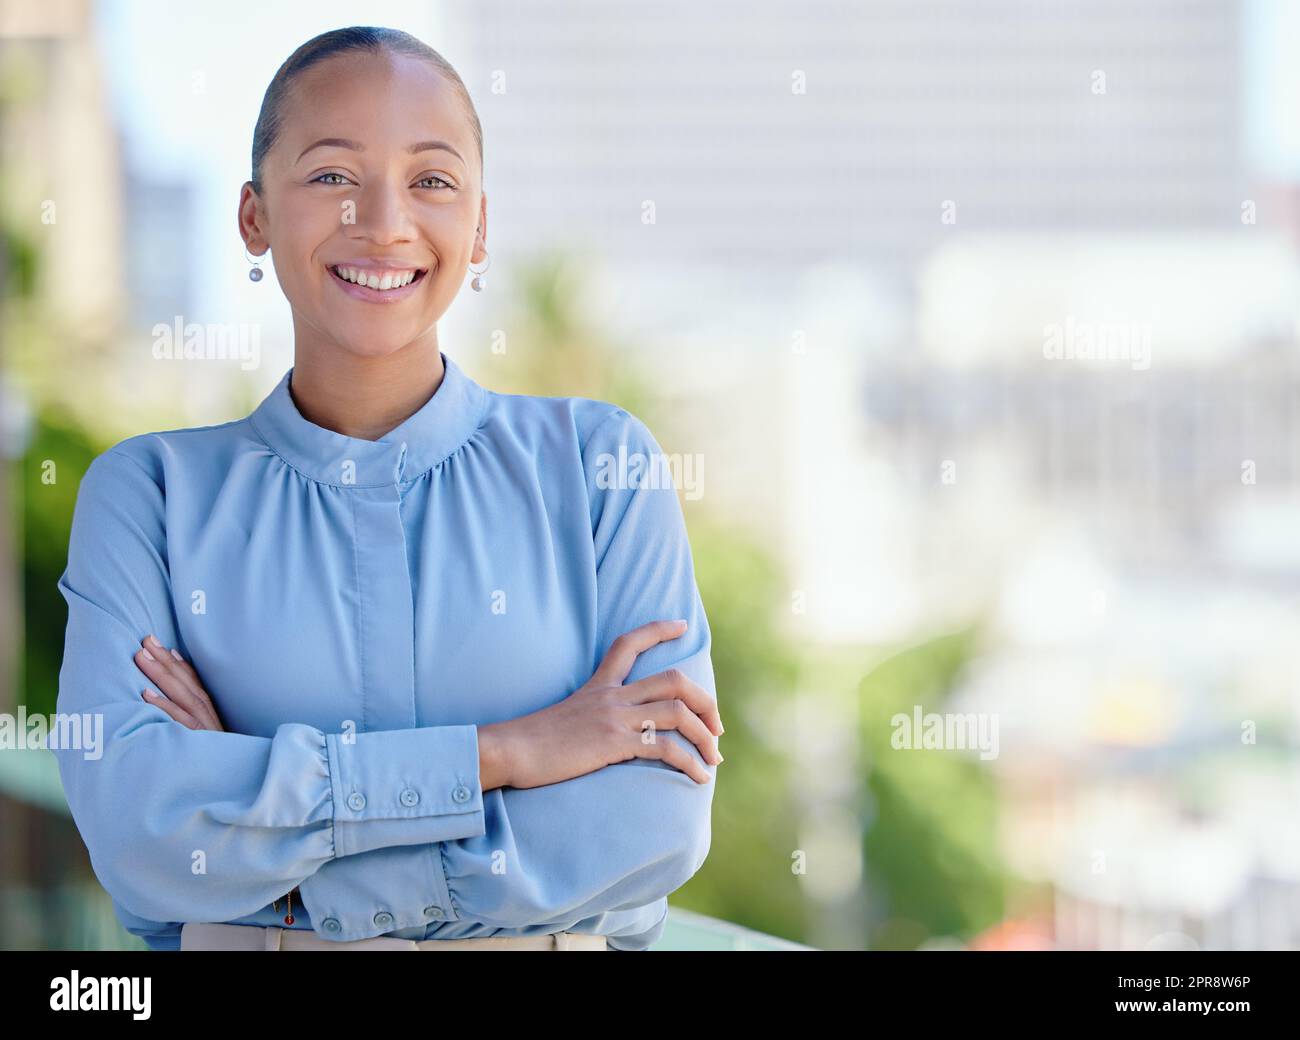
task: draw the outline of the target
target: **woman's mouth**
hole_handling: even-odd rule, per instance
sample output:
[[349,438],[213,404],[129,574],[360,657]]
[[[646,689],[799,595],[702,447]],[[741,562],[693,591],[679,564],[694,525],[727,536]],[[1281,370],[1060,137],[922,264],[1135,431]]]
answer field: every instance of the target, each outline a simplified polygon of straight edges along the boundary
[[396,302],[412,294],[428,273],[427,269],[405,269],[385,270],[351,267],[347,265],[335,265],[328,268],[333,279],[342,290],[355,298],[371,302]]

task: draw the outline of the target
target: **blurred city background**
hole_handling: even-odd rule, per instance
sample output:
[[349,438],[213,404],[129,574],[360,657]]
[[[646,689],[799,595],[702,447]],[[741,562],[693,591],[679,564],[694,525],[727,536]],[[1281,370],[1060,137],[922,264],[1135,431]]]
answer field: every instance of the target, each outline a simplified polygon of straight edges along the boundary
[[[0,233],[3,237],[4,552],[0,552],[0,712],[53,713],[67,612],[58,590],[79,476],[96,453],[137,432],[225,422],[249,413],[293,363],[289,310],[273,279],[251,284],[235,217],[261,96],[283,58],[317,32],[362,21],[411,31],[457,66],[483,119],[491,268],[483,294],[464,290],[439,328],[441,347],[490,389],[615,400],[644,418],[666,451],[703,460],[698,498],[683,495],[727,726],[709,862],[673,899],[677,942],[708,920],[825,949],[1300,949],[1300,416],[1300,6],[1280,0],[876,0],[872,2],[613,2],[285,3],[45,2],[0,5]],[[49,752],[0,748],[0,947],[143,948],[118,925],[67,813]],[[255,359],[156,360],[154,325],[209,324],[256,340]],[[895,717],[938,714],[996,724],[995,748],[901,747]]]

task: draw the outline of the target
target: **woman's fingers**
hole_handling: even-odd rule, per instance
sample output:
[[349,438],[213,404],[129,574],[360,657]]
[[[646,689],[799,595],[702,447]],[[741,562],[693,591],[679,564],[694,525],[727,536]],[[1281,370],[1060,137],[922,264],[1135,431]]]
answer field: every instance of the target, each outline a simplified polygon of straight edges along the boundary
[[[178,719],[175,711],[166,712],[179,721],[190,720],[198,724],[189,728],[216,728],[185,681],[176,674],[175,670],[149,648],[143,647],[135,654],[135,662],[140,669],[154,684],[165,700],[185,717]],[[161,699],[145,697],[147,701],[167,710]]]
[[638,734],[632,738],[638,742],[635,752],[637,757],[658,759],[686,774],[698,783],[703,784],[710,782],[711,775],[695,757],[684,747],[676,741],[666,738],[644,741]]
[[[591,685],[608,687],[622,684],[631,670],[639,654],[662,642],[678,638],[687,631],[688,623],[684,618],[679,620],[650,622],[626,633],[615,639],[590,681]],[[712,697],[701,687],[691,681],[676,668],[659,675],[627,685],[629,689],[656,679],[660,680],[645,689],[654,691],[650,696],[661,698],[682,697],[704,720],[714,736],[723,734],[724,729],[720,715]],[[662,676],[668,676],[666,687]]]
[[680,669],[671,668],[664,671],[637,681],[624,687],[625,692],[635,697],[634,704],[655,700],[680,699],[698,716],[703,720],[715,737],[723,732],[720,716],[714,700],[708,691],[685,675]]
[[609,686],[620,685],[629,673],[638,655],[663,641],[677,638],[686,631],[687,624],[685,620],[671,621],[656,621],[648,623],[621,635],[615,639],[593,675],[592,680],[596,685]]
[[163,648],[153,636],[142,641],[142,648],[135,656],[136,664],[155,684],[169,700],[203,728],[218,730],[224,729],[194,670],[175,655]]
[[191,683],[197,690],[206,694],[197,673],[193,668],[179,653],[176,649],[173,648],[168,651],[169,656],[174,660],[178,669],[188,678]]
[[154,691],[146,689],[142,693],[142,698],[148,703],[160,708],[168,715],[176,721],[194,730],[208,728],[202,725],[188,713],[166,698]]
[[174,663],[170,665],[186,684],[189,690],[196,699],[198,704],[215,729],[224,729],[210,698],[203,687],[197,673],[189,663],[173,648],[168,652]]
[[[680,699],[649,702],[626,709],[639,732],[638,739],[644,744],[657,742],[659,731],[676,731],[697,747],[703,760],[716,766],[723,760],[715,739],[699,716]],[[648,724],[653,727],[650,738],[646,739]]]

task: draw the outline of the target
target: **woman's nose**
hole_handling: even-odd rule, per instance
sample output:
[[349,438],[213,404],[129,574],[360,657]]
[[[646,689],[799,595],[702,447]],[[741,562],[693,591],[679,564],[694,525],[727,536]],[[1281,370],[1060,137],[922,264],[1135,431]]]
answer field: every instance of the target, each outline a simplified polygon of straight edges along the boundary
[[354,220],[348,221],[345,212],[344,223],[355,223],[355,231],[363,233],[380,243],[412,237],[414,222],[409,209],[409,200],[403,187],[384,183],[374,183],[361,190],[356,199]]

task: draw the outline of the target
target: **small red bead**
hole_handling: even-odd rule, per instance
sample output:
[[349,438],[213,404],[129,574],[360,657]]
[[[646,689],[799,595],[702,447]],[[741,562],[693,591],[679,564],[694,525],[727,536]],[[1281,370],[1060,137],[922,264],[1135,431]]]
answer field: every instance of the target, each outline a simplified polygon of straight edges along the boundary
[[284,919],[285,925],[293,925],[295,918],[291,915],[287,915]]

